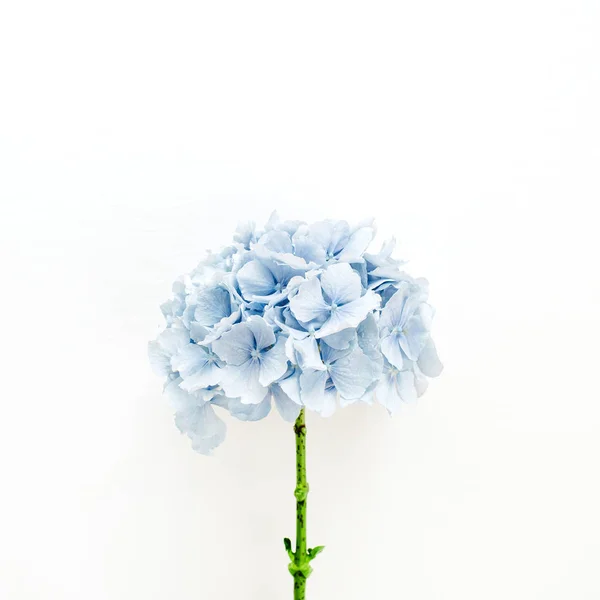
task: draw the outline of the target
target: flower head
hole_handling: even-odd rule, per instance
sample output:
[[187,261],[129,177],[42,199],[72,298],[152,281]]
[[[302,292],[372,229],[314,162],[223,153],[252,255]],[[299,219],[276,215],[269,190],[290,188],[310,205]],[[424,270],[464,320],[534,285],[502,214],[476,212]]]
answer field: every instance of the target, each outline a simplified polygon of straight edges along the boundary
[[427,301],[427,282],[414,279],[400,269],[402,263],[392,257],[395,241],[387,242],[376,255],[367,251],[375,232],[371,221],[351,227],[347,222],[328,220],[309,225],[300,221],[281,221],[274,212],[263,231],[250,222],[239,227],[230,246],[207,256],[192,272],[175,281],[172,298],[161,306],[167,326],[148,347],[153,370],[168,379],[164,390],[174,406],[176,426],[189,437],[195,450],[207,454],[224,440],[226,427],[216,412],[223,409],[244,422],[265,418],[273,405],[285,420],[294,421],[303,407],[328,417],[339,407],[375,399],[393,414],[403,402],[411,402],[425,391],[429,377],[435,377],[443,370],[430,334],[433,311]]

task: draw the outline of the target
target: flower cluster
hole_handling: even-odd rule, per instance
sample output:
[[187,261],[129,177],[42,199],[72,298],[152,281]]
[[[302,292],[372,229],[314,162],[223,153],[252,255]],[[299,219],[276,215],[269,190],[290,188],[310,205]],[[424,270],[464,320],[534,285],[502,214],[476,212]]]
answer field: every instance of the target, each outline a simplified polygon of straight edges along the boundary
[[174,406],[176,425],[190,437],[194,450],[207,454],[225,439],[225,423],[216,415],[215,406],[228,410],[236,418],[248,421],[262,419],[269,413],[272,401],[284,419],[293,423],[303,406],[328,417],[340,406],[376,400],[394,414],[403,402],[413,402],[427,388],[427,377],[438,376],[442,369],[430,333],[433,310],[427,302],[427,281],[415,279],[401,270],[402,263],[392,258],[394,239],[384,245],[377,255],[366,252],[375,232],[371,221],[351,228],[345,221],[327,220],[309,225],[299,221],[281,221],[275,212],[261,232],[252,223],[237,228],[233,243],[216,254],[209,254],[193,272],[178,279],[173,287],[173,298],[161,306],[168,327],[148,347],[153,369],[168,379],[164,389]]

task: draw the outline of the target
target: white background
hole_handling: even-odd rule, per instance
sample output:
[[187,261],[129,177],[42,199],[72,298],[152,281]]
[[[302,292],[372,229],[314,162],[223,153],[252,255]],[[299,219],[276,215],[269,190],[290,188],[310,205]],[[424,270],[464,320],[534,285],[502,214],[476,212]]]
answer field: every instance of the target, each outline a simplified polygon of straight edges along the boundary
[[392,420],[378,407],[351,407],[326,420],[309,415],[309,544],[326,544],[309,582],[309,600],[355,599],[468,600],[588,600],[600,598],[600,451],[598,218],[600,146],[600,4],[594,0],[472,2],[145,2],[130,0],[5,2],[0,10],[1,367],[0,462],[0,599],[59,600],[290,599],[292,586],[281,538],[294,533],[294,433],[276,414],[253,425],[228,420],[228,439],[212,459],[196,455],[172,424],[170,411],[147,364],[146,342],[160,330],[159,309],[177,275],[193,268],[206,250],[228,242],[238,219],[265,220],[274,207],[286,218],[377,218],[381,239],[395,233],[412,274],[428,276],[437,313],[434,332],[446,370],[416,407]]

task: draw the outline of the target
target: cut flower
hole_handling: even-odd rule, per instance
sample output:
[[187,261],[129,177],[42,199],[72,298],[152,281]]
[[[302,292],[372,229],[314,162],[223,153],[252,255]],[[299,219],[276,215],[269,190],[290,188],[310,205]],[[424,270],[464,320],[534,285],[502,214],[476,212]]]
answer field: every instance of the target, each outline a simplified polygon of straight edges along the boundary
[[261,231],[251,222],[237,228],[232,244],[215,253],[209,253],[196,269],[175,281],[172,298],[161,306],[167,326],[148,347],[151,364],[156,373],[166,378],[165,393],[174,406],[177,427],[190,438],[194,449],[207,455],[225,439],[226,426],[216,412],[225,411],[244,422],[266,418],[274,404],[284,420],[293,422],[304,407],[327,417],[337,409],[353,403],[378,401],[392,414],[405,402],[412,402],[426,390],[428,378],[438,376],[443,371],[431,334],[433,311],[428,302],[428,287],[425,280],[415,279],[401,269],[403,263],[392,257],[395,241],[386,242],[377,254],[367,250],[376,232],[371,220],[351,227],[346,221],[327,220],[311,224],[298,221],[281,221],[275,212]]

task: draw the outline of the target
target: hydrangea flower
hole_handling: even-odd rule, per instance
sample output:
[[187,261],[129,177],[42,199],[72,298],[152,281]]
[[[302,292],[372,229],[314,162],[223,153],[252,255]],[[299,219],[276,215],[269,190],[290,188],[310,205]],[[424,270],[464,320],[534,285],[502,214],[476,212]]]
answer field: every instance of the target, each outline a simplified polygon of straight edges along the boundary
[[258,404],[265,398],[268,386],[280,379],[288,371],[288,363],[285,351],[285,339],[282,335],[277,336],[273,330],[262,317],[250,316],[247,321],[237,324],[212,343],[213,349],[226,365],[221,378],[221,384],[227,396],[235,398],[239,397],[241,402],[247,404]]
[[226,425],[216,412],[225,411],[244,422],[266,418],[274,404],[284,420],[294,422],[303,407],[328,417],[339,408],[358,402],[377,402],[394,414],[404,402],[413,402],[425,391],[429,378],[438,376],[442,369],[431,335],[433,310],[428,303],[427,281],[415,279],[402,270],[403,263],[392,257],[395,241],[386,242],[378,253],[367,251],[376,233],[371,220],[352,227],[345,221],[327,220],[311,224],[298,221],[281,221],[275,212],[261,231],[252,222],[238,226],[232,244],[215,253],[210,253],[192,272],[179,278],[173,286],[173,297],[161,306],[167,327],[148,345],[152,368],[166,379],[165,393],[173,405],[177,427],[190,438],[194,450],[208,454],[224,440]]

